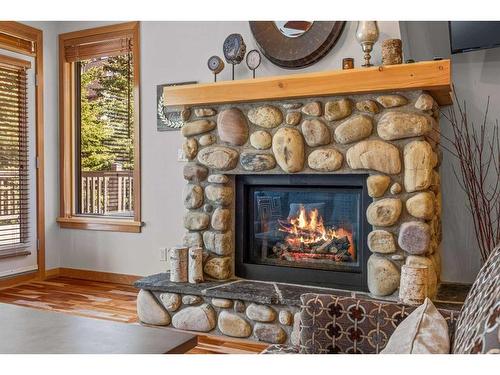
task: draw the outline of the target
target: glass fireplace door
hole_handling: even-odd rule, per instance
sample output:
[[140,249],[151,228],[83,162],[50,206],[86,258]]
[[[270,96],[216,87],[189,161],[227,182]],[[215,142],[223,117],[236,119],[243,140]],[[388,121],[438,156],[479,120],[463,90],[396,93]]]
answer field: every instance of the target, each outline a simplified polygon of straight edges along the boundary
[[359,218],[360,190],[344,188],[282,187],[253,187],[250,191],[251,206],[249,227],[250,255],[252,263],[279,266],[321,269],[344,269],[358,266],[357,246],[359,230]]

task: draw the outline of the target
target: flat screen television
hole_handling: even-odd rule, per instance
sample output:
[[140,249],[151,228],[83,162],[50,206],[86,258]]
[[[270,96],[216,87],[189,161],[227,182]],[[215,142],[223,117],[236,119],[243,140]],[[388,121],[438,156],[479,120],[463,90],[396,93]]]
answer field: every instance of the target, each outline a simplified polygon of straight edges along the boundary
[[465,52],[473,50],[493,48],[500,47],[500,22],[490,21],[450,21],[449,24],[451,51],[452,54]]

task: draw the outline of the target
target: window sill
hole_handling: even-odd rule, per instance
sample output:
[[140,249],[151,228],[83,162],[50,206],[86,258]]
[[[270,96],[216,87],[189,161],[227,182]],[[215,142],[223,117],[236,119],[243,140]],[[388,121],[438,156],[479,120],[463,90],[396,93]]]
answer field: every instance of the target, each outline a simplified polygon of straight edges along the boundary
[[107,231],[117,232],[140,233],[143,224],[139,221],[124,220],[104,218],[95,218],[72,216],[74,217],[58,217],[56,220],[61,228],[72,229]]

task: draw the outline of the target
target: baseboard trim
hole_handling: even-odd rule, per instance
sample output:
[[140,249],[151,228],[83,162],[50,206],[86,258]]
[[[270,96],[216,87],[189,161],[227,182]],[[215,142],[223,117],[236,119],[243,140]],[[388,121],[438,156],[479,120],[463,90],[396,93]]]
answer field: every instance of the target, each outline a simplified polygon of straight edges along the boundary
[[28,272],[13,276],[9,276],[0,278],[0,289],[2,289],[15,286],[16,285],[25,283],[31,281],[35,280],[39,280],[39,273],[38,271],[34,271],[32,272]]
[[61,268],[46,270],[45,275],[45,279],[52,279],[58,277],[66,277],[70,278],[86,280],[90,281],[107,282],[118,284],[129,285],[134,285],[132,284],[143,276],[141,276],[113,273],[89,270],[80,269],[66,268],[61,267]]

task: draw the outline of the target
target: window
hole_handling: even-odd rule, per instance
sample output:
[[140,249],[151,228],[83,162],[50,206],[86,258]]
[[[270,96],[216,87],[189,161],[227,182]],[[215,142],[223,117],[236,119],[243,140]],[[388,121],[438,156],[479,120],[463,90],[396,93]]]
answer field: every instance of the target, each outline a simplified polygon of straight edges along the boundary
[[0,55],[0,255],[3,251],[15,248],[23,248],[28,245],[29,235],[28,209],[29,205],[28,136],[27,91],[27,75],[26,71],[30,66],[30,62],[6,56]]
[[138,23],[133,22],[60,35],[61,118],[61,214],[58,221],[62,227],[136,232],[140,231],[139,115],[138,102],[139,84]]

